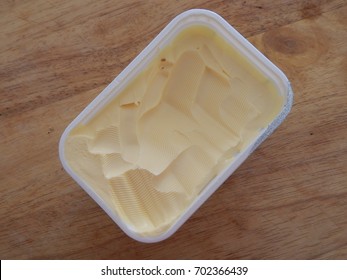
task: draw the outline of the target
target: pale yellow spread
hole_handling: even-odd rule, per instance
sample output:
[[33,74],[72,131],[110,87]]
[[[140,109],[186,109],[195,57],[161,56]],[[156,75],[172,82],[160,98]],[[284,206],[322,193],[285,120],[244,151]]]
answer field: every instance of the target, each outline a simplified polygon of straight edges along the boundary
[[223,169],[232,162],[236,154],[246,147],[275,117],[280,111],[283,104],[283,100],[273,83],[257,70],[232,47],[214,32],[206,27],[198,26],[189,28],[182,32],[154,59],[152,63],[117,96],[97,114],[72,130],[67,139],[65,147],[65,156],[71,169],[80,176],[134,232],[146,236],[154,236],[168,229],[187,208],[208,183]]

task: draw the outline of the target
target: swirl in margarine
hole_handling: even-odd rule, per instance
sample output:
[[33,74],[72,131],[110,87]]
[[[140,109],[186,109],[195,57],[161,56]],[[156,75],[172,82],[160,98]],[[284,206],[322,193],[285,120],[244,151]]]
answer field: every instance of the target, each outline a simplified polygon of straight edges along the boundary
[[189,28],[182,32],[118,95],[93,117],[85,123],[79,125],[72,130],[66,143],[65,152],[68,164],[88,185],[106,201],[134,232],[146,236],[156,235],[168,229],[177,219],[211,180],[233,161],[234,157],[258,136],[260,131],[268,125],[280,111],[284,101],[278,93],[274,84],[263,75],[229,44],[207,27],[198,26]]

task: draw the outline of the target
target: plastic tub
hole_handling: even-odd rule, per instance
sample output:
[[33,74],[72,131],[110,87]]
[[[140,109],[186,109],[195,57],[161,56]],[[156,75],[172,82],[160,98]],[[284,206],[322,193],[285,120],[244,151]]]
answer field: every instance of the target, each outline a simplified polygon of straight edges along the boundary
[[[182,224],[201,206],[267,137],[275,130],[288,114],[292,105],[293,93],[289,82],[285,75],[272,63],[221,17],[215,13],[207,10],[198,9],[194,9],[185,12],[179,15],[171,21],[149,45],[115,78],[71,123],[64,132],[59,143],[59,153],[60,159],[64,168],[70,175],[100,206],[127,235],[141,242],[157,242],[166,239],[179,229]],[[173,40],[175,36],[187,28],[198,25],[205,26],[213,30],[245,58],[268,79],[272,81],[276,88],[278,93],[283,99],[283,104],[280,112],[271,122],[267,127],[263,128],[259,135],[240,152],[234,157],[233,161],[211,180],[191,202],[190,204],[172,224],[165,230],[157,234],[147,235],[140,234],[133,229],[112,206],[107,199],[96,192],[92,185],[83,180],[71,167],[66,159],[65,147],[67,138],[72,130],[79,124],[87,122],[109,103],[112,100],[132,81],[144,70],[165,46]]]

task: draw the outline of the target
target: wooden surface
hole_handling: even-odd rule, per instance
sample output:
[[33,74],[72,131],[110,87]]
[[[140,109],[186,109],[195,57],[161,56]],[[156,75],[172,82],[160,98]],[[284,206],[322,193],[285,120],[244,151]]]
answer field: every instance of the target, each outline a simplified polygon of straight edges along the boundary
[[[347,0],[317,1],[196,1],[90,1],[78,0],[50,1],[46,0],[24,1],[4,1],[0,3],[0,183],[1,198],[0,219],[0,259],[214,259],[347,259],[347,4]],[[80,187],[62,169],[58,156],[58,141],[64,129],[83,108],[136,56],[173,17],[183,11],[195,7],[211,9],[221,15],[285,72],[291,81],[295,93],[293,109],[287,119],[195,214],[183,226],[176,234],[167,240],[156,244],[141,244],[127,237]]]

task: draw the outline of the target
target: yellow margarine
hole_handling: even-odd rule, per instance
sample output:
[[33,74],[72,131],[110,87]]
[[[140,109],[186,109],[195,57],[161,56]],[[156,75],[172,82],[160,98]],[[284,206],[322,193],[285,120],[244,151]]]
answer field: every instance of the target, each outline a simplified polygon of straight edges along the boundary
[[144,236],[158,235],[168,229],[187,208],[208,183],[228,165],[232,162],[236,154],[243,150],[279,113],[284,102],[273,83],[262,74],[245,58],[211,29],[201,26],[194,26],[183,31],[167,46],[160,53],[146,69],[139,75],[116,97],[94,116],[83,124],[79,124],[70,133],[65,144],[65,155],[68,163],[74,172],[84,180],[115,212],[133,231]]

